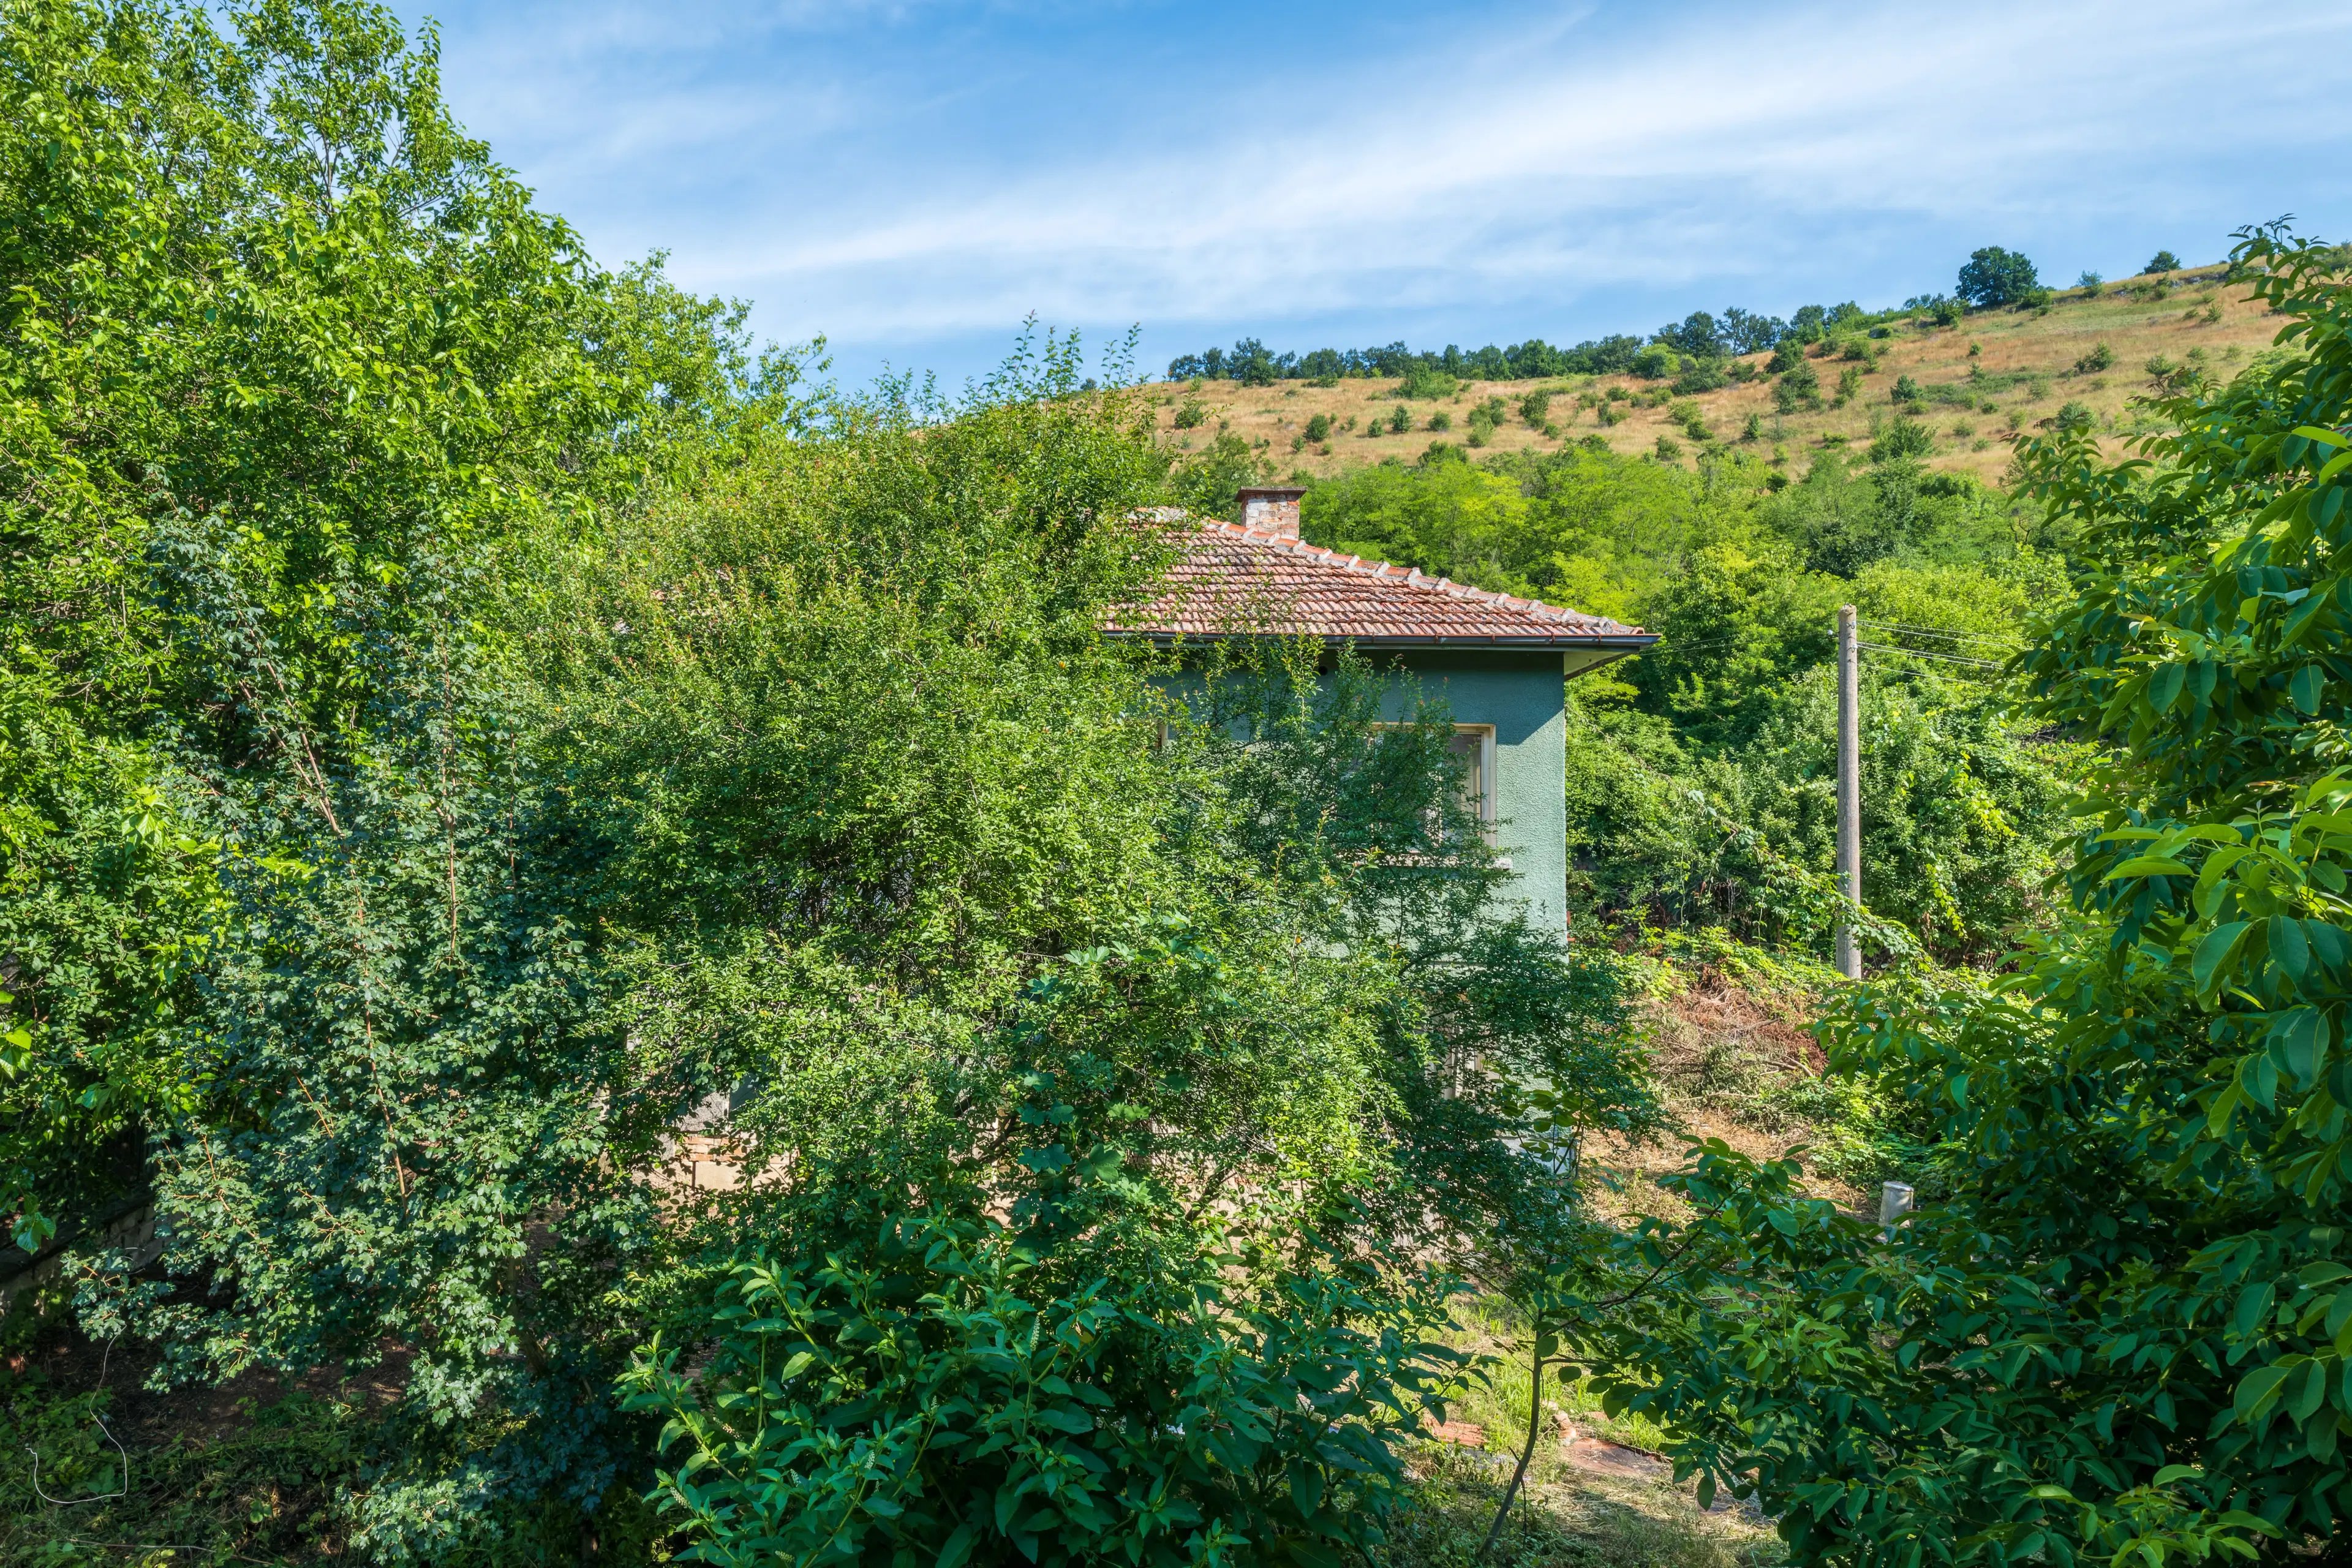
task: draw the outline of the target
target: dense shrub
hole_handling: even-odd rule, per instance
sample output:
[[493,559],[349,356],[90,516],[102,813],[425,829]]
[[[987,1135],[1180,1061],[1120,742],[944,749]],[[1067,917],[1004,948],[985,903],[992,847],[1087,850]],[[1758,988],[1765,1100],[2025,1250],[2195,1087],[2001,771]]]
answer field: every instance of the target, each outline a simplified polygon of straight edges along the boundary
[[1895,459],[1924,457],[1933,450],[1933,437],[1925,423],[1907,417],[1899,416],[1888,424],[1881,435],[1873,441],[1869,455],[1873,463],[1883,463]]

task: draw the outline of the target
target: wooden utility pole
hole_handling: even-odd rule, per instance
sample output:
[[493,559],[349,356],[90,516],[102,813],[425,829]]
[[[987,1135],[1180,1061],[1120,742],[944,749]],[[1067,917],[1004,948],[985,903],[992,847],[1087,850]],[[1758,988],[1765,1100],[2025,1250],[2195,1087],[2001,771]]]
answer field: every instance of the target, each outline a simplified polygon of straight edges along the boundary
[[[1859,754],[1857,611],[1852,604],[1840,606],[1837,624],[1838,686],[1838,743],[1836,861],[1841,892],[1859,905],[1862,889],[1859,815]],[[1840,923],[1836,938],[1838,969],[1849,978],[1859,979],[1862,973],[1860,955],[1852,924]]]

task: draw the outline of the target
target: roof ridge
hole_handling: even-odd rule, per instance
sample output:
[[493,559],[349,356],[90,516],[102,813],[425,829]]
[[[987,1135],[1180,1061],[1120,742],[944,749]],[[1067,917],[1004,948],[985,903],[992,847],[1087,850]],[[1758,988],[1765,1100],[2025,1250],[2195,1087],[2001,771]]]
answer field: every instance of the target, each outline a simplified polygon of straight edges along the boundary
[[[1270,557],[1289,557],[1312,574],[1317,568],[1372,585],[1428,590],[1428,595],[1412,595],[1424,605],[1435,599],[1450,599],[1455,605],[1485,606],[1513,621],[1543,623],[1575,637],[1638,637],[1648,643],[1652,633],[1580,609],[1465,583],[1401,562],[1376,560],[1306,542],[1300,535],[1170,508],[1152,508],[1152,520],[1190,525],[1197,537],[1214,538]],[[1479,632],[1429,631],[1439,643],[1456,637],[1479,638]],[[1433,614],[1474,614],[1470,611],[1437,611]]]
[[1445,575],[1427,574],[1413,565],[1380,561],[1364,564],[1368,559],[1357,553],[1341,560],[1337,550],[1309,543],[1298,536],[1255,529],[1223,519],[1198,520],[1203,526],[1255,542],[1269,542],[1292,552],[1318,557],[1342,570],[1362,571],[1377,576],[1402,571],[1408,586],[1432,587],[1455,596],[1526,610],[1565,622],[1579,613],[1567,607],[1549,605],[1539,599],[1526,598],[1455,581]]

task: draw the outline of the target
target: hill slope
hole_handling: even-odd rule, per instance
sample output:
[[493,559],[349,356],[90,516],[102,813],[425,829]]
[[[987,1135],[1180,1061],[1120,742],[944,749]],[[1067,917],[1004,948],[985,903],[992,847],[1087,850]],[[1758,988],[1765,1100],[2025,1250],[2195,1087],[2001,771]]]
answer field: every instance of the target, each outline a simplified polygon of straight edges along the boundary
[[[1463,443],[1473,408],[1499,396],[1510,412],[1486,442],[1490,450],[1549,449],[1598,434],[1620,453],[1655,453],[1661,435],[1687,453],[1706,438],[1734,443],[1802,470],[1806,451],[1868,442],[1879,426],[1902,412],[1893,398],[1898,379],[1908,376],[1924,395],[1913,406],[1934,437],[1927,466],[1997,480],[2010,459],[2005,436],[2053,419],[2068,403],[2085,405],[2109,453],[2137,430],[2131,399],[2152,389],[2151,359],[2186,363],[2193,353],[2220,375],[2267,347],[2277,326],[2212,266],[2107,283],[2093,297],[2074,289],[2056,295],[2044,311],[2006,310],[1974,313],[1946,328],[1922,318],[1886,324],[1868,342],[1872,359],[1812,358],[1823,405],[1818,411],[1777,412],[1764,353],[1724,363],[1752,369],[1756,378],[1678,399],[1665,383],[1628,375],[1568,377],[1538,382],[1464,382],[1447,397],[1404,398],[1398,380],[1345,379],[1327,387],[1298,381],[1251,388],[1231,381],[1169,384],[1159,395],[1161,438],[1176,450],[1199,451],[1225,428],[1247,440],[1283,472],[1321,478],[1391,458],[1415,459],[1434,437]],[[1549,392],[1552,436],[1524,422],[1517,406],[1532,392]],[[1616,395],[1617,423],[1601,425],[1600,409],[1579,403]],[[1318,414],[1333,426],[1326,442],[1307,444],[1304,434]],[[1401,405],[1408,410],[1409,430],[1393,434],[1384,423]],[[2105,369],[2083,369],[2104,342],[2112,362]],[[1179,411],[1196,402],[1201,423],[1180,428]],[[1696,438],[1683,415],[1691,405],[1706,437]],[[1852,395],[1838,399],[1840,377],[1856,371]],[[1452,427],[1433,433],[1431,416],[1442,413]],[[1757,433],[1742,441],[1751,416]]]

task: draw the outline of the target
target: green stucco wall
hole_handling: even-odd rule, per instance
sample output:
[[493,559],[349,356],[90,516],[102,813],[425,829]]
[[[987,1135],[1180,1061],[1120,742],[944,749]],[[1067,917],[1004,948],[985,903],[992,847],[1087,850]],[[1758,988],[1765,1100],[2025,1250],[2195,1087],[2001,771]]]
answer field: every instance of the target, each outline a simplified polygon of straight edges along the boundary
[[[1494,725],[1497,841],[1534,922],[1552,930],[1566,931],[1565,739],[1564,675],[1594,660],[1588,656],[1527,652],[1365,650],[1366,660],[1383,671],[1395,670],[1384,704],[1387,718],[1409,718],[1411,687],[1446,701],[1454,723]],[[1190,681],[1181,677],[1165,678],[1179,691]]]
[[[1515,881],[1535,923],[1559,931],[1566,929],[1565,737],[1563,659],[1560,654],[1435,650],[1372,657],[1384,668],[1392,660],[1429,695],[1444,698],[1456,724],[1493,724],[1496,731],[1496,782],[1498,848],[1510,860]],[[1393,717],[1406,717],[1407,681],[1395,681],[1388,700]]]

